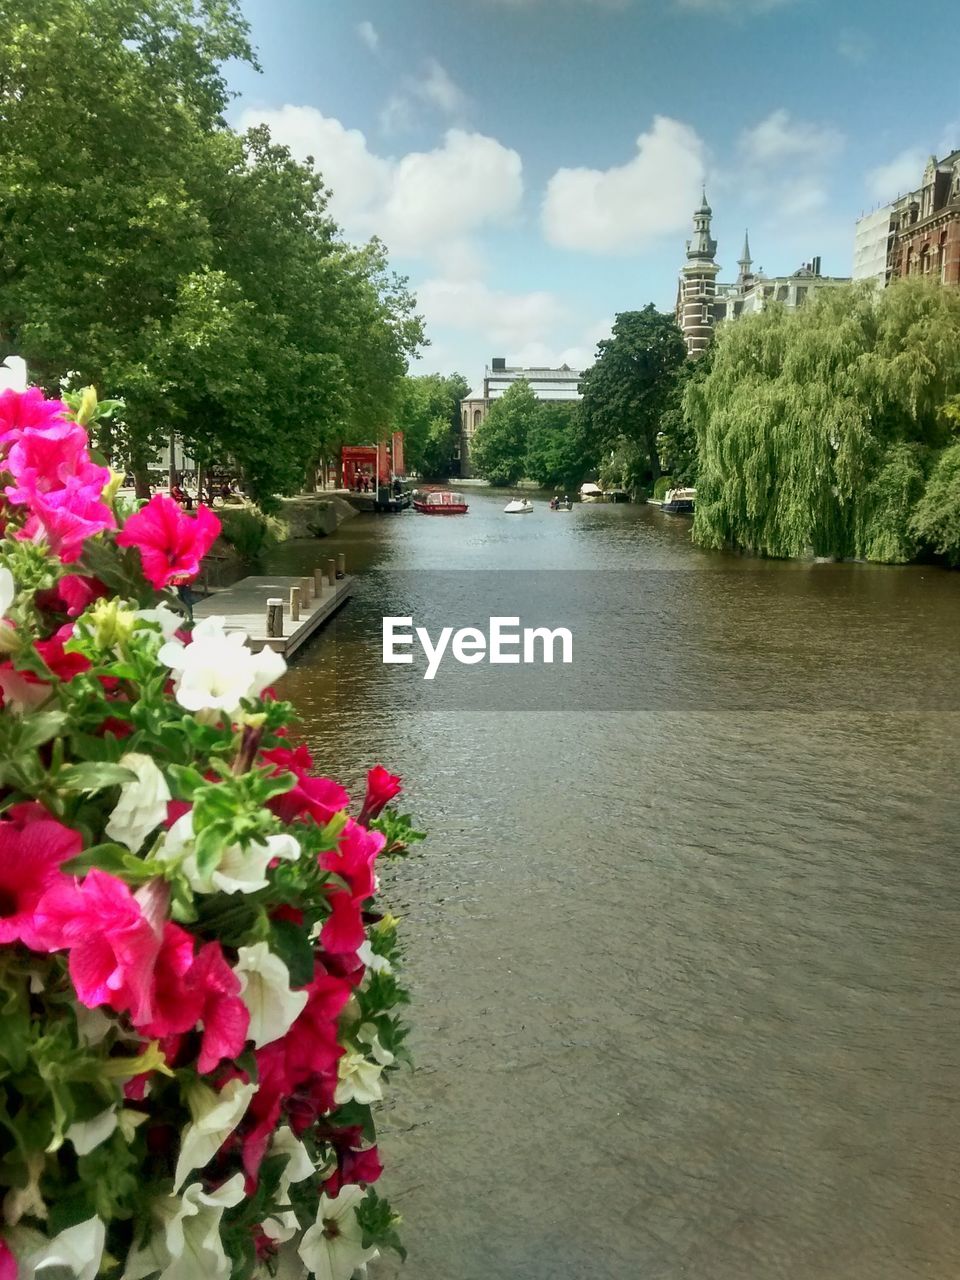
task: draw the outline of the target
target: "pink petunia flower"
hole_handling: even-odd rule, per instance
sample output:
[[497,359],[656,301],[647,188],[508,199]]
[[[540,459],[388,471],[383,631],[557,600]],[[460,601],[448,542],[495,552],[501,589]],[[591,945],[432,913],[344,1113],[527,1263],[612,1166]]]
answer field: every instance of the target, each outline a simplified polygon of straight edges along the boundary
[[77,486],[94,488],[99,497],[110,480],[110,470],[93,463],[87,450],[88,438],[83,428],[74,422],[62,420],[41,429],[32,428],[26,429],[10,449],[5,466],[16,482],[5,489],[8,499],[15,504],[32,504],[36,492],[49,493],[75,482]]
[[351,898],[359,904],[374,895],[375,889],[374,862],[386,843],[382,832],[370,831],[351,819],[347,823],[339,839],[335,850],[323,852],[318,856],[321,867],[342,877],[350,887]]
[[321,929],[320,940],[322,947],[332,955],[355,953],[364,942],[366,935],[364,929],[361,909],[348,892],[341,890],[335,890],[328,895],[331,912]]
[[31,388],[24,392],[18,392],[10,389],[0,392],[0,453],[18,441],[26,429],[46,429],[69,415],[69,408],[64,402],[57,400],[48,400],[40,388]]
[[200,950],[190,975],[190,983],[203,996],[200,1017],[203,1028],[203,1036],[197,1068],[202,1074],[211,1071],[224,1059],[234,1059],[241,1053],[247,1038],[250,1014],[240,995],[241,983],[224,956],[219,943],[210,941]]
[[221,523],[209,508],[200,503],[196,517],[186,514],[175,500],[164,494],[156,494],[139,512],[129,517],[115,541],[122,547],[137,546],[145,575],[154,588],[162,589],[179,577],[193,578],[199,573],[200,563],[220,533]]
[[308,816],[319,825],[324,825],[338,812],[349,805],[349,796],[342,786],[329,778],[310,776],[313,763],[309,750],[302,744],[296,750],[285,747],[272,748],[262,753],[262,760],[275,765],[277,772],[293,772],[298,780],[291,790],[270,800],[269,807],[284,823],[291,823]]
[[106,1004],[118,1012],[128,1012],[135,1025],[147,1024],[153,1016],[154,971],[164,934],[145,914],[126,883],[94,867],[81,884],[69,883],[55,885],[45,893],[38,904],[34,923],[44,951],[69,950],[68,969],[79,1001],[90,1008]]
[[16,1259],[5,1242],[0,1239],[0,1280],[17,1280],[18,1274],[18,1268]]
[[82,843],[80,836],[51,817],[40,804],[28,803],[12,807],[0,820],[0,944],[21,941],[34,950],[45,950],[35,924],[36,911],[43,894],[60,880],[69,883],[60,870],[62,863],[80,854]]
[[18,535],[20,539],[47,543],[52,551],[65,564],[74,562],[81,556],[84,541],[103,531],[114,527],[115,521],[112,511],[101,499],[102,485],[81,483],[80,479],[72,478],[66,486],[46,492],[33,491],[29,503],[30,515]]
[[368,772],[366,794],[363,806],[358,820],[364,824],[377,817],[383,809],[402,789],[401,778],[392,774],[379,763]]

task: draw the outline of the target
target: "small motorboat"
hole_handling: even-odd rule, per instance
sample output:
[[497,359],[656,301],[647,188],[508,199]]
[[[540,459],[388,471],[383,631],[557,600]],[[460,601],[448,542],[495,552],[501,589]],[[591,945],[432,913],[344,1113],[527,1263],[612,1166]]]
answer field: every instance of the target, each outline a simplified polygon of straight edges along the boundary
[[534,508],[533,504],[526,498],[517,498],[509,502],[504,509],[504,513],[509,514],[524,514],[532,512]]
[[464,496],[460,493],[445,491],[418,492],[413,502],[414,509],[422,514],[435,515],[456,515],[468,513],[468,505],[464,500]]
[[572,502],[566,495],[563,499],[557,498],[552,499],[549,505],[551,510],[556,511],[570,511],[572,508]]
[[660,509],[670,514],[693,514],[695,508],[696,488],[675,488],[667,491]]

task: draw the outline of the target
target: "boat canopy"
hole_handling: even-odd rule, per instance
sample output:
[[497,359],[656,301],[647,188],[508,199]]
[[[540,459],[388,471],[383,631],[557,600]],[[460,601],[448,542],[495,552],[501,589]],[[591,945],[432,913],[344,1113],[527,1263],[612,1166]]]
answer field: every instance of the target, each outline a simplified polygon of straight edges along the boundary
[[465,501],[462,494],[448,491],[432,491],[426,494],[425,501],[426,505],[435,505],[439,506],[454,505],[463,505]]
[[598,484],[591,482],[587,482],[581,485],[580,490],[581,495],[595,494],[599,494],[603,492],[601,488]]

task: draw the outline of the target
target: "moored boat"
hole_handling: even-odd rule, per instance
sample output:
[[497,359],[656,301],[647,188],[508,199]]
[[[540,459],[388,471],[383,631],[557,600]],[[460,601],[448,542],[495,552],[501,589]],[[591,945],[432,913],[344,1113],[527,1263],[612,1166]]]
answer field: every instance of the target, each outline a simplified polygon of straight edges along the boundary
[[671,514],[693,514],[695,506],[696,488],[690,487],[688,488],[676,488],[668,490],[661,505],[661,510]]
[[464,496],[460,493],[445,491],[431,491],[419,493],[413,502],[414,509],[422,514],[435,515],[455,515],[468,513],[468,505],[464,500]]
[[504,513],[509,514],[526,514],[532,512],[534,508],[532,503],[527,498],[518,498],[510,501],[504,508]]
[[601,502],[603,499],[603,491],[599,485],[593,482],[586,482],[580,486],[580,497],[582,502]]

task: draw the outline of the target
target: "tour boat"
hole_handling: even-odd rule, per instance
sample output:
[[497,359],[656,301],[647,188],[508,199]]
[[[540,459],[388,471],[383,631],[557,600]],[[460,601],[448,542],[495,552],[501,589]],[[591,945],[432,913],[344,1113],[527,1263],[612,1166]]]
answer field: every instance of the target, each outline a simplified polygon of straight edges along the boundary
[[505,506],[504,513],[511,514],[524,514],[532,512],[534,509],[533,505],[527,498],[521,499],[514,499]]
[[420,493],[413,503],[415,510],[421,513],[431,515],[454,515],[467,513],[468,507],[462,494],[448,491],[431,491],[426,493]]
[[672,514],[692,514],[694,510],[696,494],[696,488],[675,488],[667,491],[661,507],[663,511]]

